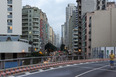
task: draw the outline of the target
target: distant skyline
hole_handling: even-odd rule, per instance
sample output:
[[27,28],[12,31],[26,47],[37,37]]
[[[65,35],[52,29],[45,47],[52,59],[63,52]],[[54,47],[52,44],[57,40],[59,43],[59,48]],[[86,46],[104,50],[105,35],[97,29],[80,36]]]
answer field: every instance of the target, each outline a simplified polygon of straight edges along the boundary
[[68,4],[70,3],[74,3],[76,7],[77,3],[76,5],[76,0],[22,0],[22,5],[24,6],[25,5],[29,5],[37,7],[40,9],[42,9],[42,11],[46,13],[48,20],[48,21],[50,25],[53,29],[55,32],[55,34],[59,34],[61,37],[61,25],[64,24],[64,23],[66,19],[66,11],[65,10]]

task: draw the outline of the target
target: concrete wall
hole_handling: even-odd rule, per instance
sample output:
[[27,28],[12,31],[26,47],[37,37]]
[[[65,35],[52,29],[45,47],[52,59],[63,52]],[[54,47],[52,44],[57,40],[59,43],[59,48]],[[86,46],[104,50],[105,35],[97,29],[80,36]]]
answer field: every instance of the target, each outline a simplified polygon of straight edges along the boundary
[[112,8],[112,9],[105,11],[95,11],[94,15],[92,17],[92,33],[91,31],[92,35],[92,38],[91,36],[92,40],[92,46],[91,44],[92,48],[97,47],[105,47],[103,46],[107,47],[116,46],[116,35],[115,37],[116,29],[116,20],[115,22],[116,18],[116,8]]
[[113,8],[110,10],[112,14],[111,19],[111,29],[112,33],[110,34],[112,34],[111,38],[112,36],[111,42],[112,40],[112,46],[116,46],[116,8]]
[[25,53],[29,53],[28,48],[29,47],[28,43],[19,42],[15,42],[14,40],[14,42],[12,41],[10,42],[0,42],[0,53],[24,53],[22,51],[24,50]]
[[7,3],[6,5],[7,1],[8,0],[1,0],[0,3],[0,34],[6,34],[7,32]]
[[82,11],[81,9],[82,13],[82,17],[86,12],[92,12],[96,10],[96,3],[97,5],[96,0],[81,0],[82,2]]
[[16,35],[22,35],[22,0],[13,0],[13,13],[12,11],[13,15],[13,33],[11,34]]
[[92,40],[91,38],[92,43],[91,44],[92,48],[97,47],[102,47],[107,46],[105,47],[110,46],[111,46],[111,28],[110,24],[111,26],[110,19],[110,11],[95,11],[94,15],[92,17],[92,25],[91,30],[92,28],[91,32],[91,36]]

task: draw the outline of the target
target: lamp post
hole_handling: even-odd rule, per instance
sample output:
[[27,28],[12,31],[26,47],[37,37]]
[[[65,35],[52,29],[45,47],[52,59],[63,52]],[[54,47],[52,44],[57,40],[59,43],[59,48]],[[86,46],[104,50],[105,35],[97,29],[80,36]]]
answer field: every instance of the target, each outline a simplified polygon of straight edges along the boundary
[[31,44],[31,54],[33,51],[33,41],[29,41],[29,44]]

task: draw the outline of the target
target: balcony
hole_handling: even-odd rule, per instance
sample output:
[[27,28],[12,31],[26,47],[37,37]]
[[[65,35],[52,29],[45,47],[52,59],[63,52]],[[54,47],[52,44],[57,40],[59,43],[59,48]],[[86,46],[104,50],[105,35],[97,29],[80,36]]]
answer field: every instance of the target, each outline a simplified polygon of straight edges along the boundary
[[24,25],[21,27],[28,27],[28,25]]
[[78,36],[73,36],[73,38],[78,38]]
[[77,40],[74,40],[74,42],[78,42],[78,38]]
[[37,39],[38,41],[39,37],[38,36],[34,36],[33,39]]
[[11,11],[12,11],[12,8],[9,8],[6,10]]
[[22,23],[28,23],[28,21],[22,21]]
[[23,31],[28,31],[28,29],[23,29]]
[[28,17],[27,16],[23,16],[22,19],[28,19]]
[[28,35],[28,33],[22,33],[22,35]]
[[40,30],[36,28],[36,30],[34,27],[33,31],[38,31]]
[[78,32],[74,32],[73,34],[78,34]]
[[11,18],[12,18],[12,15],[9,15],[6,17]]
[[36,24],[32,26],[35,28],[39,28],[39,25]]

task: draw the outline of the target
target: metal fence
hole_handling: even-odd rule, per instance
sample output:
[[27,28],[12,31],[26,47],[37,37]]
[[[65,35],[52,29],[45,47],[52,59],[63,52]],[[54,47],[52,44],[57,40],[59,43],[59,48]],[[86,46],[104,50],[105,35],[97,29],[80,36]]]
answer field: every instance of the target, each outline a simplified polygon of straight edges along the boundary
[[46,63],[57,62],[64,61],[75,60],[79,60],[80,58],[80,56],[71,56],[67,55],[69,56],[65,55],[61,55],[63,56],[50,56],[36,57],[32,57],[24,58],[10,59],[0,60],[0,69],[12,68],[15,67],[29,65],[35,64]]

